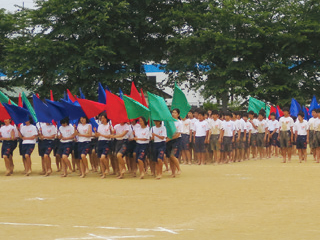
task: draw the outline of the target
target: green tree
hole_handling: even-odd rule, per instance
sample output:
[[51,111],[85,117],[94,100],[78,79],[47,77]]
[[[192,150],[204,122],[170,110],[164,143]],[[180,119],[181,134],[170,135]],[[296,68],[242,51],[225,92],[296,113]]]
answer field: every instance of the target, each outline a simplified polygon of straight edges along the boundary
[[37,9],[32,10],[26,9],[16,14],[17,22],[21,22],[19,35],[14,38],[12,47],[7,61],[11,63],[6,67],[9,75],[16,83],[24,83],[27,87],[47,96],[50,88],[57,94],[61,94],[65,88],[69,88],[73,93],[78,93],[78,88],[82,87],[83,92],[89,97],[95,96],[99,81],[108,86],[114,91],[118,91],[119,87],[131,89],[127,81],[134,80],[138,86],[148,87],[142,63],[151,60],[157,61],[163,58],[163,51],[166,46],[165,37],[170,29],[162,26],[158,23],[162,13],[171,6],[161,1],[137,1],[113,0],[109,1],[97,0],[81,0],[77,1],[69,0],[50,0],[46,1],[38,0],[36,4]]

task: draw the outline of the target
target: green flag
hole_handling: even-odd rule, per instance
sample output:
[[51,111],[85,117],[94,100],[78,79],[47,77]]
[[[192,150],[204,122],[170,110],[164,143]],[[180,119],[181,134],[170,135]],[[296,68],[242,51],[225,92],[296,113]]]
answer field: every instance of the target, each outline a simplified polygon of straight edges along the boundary
[[[9,103],[9,99],[5,94],[0,91],[0,102],[3,103]],[[10,99],[11,104],[17,106],[17,104],[16,104],[11,100]]]
[[27,108],[29,111],[34,121],[34,122],[38,122],[35,112],[31,104],[27,98],[24,92],[22,92],[22,100],[25,104],[27,107]]
[[150,116],[150,110],[146,107],[140,103],[131,98],[124,95],[123,94],[123,99],[127,113],[129,119],[136,119],[142,116],[146,118],[146,120],[148,120]]
[[249,99],[248,109],[248,113],[250,111],[252,111],[258,114],[261,109],[264,109],[266,112],[266,117],[268,117],[270,113],[270,106],[268,106],[263,102],[255,98],[251,97]]
[[167,129],[167,134],[168,138],[172,138],[172,137],[176,130],[176,128],[174,124],[175,119],[172,116],[163,98],[159,96],[153,94],[149,92],[147,92],[148,96],[149,107],[151,114],[151,120],[157,120],[164,121]]
[[180,110],[180,116],[181,118],[185,118],[190,110],[191,108],[190,104],[189,104],[185,95],[182,91],[177,85],[175,82],[175,85],[173,97],[171,109],[172,110],[176,108]]

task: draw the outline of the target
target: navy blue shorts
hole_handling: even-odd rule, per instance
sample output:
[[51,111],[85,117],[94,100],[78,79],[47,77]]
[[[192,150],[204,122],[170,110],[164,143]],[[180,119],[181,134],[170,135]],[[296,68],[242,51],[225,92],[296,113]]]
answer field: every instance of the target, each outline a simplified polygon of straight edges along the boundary
[[14,149],[14,141],[12,141],[4,140],[2,143],[2,149],[1,153],[2,159],[4,155],[8,157],[11,155],[12,155],[12,153]]
[[24,140],[20,139],[18,140],[19,142],[19,155],[22,156],[23,156],[22,149],[22,141]]
[[107,156],[108,152],[109,154],[110,148],[110,141],[106,140],[100,140],[102,141],[98,141],[98,150],[97,152],[98,158],[101,158],[101,155],[103,155]]
[[92,150],[95,150],[96,153],[98,149],[98,138],[92,138],[90,144],[90,154]]
[[136,143],[136,147],[134,151],[136,154],[136,162],[138,162],[138,160],[144,161],[148,151],[148,148],[149,144],[142,144]]
[[190,140],[190,135],[186,134],[181,134],[181,150],[189,150],[189,148],[190,144],[189,146]]
[[136,141],[132,140],[133,141],[128,141],[127,148],[127,154],[129,157],[133,157],[133,153],[135,149],[136,145]]
[[205,138],[207,137],[203,136],[197,137],[196,135],[195,140],[195,152],[198,153],[202,153],[206,152],[205,143]]
[[44,156],[43,149],[43,140],[39,139],[38,140],[38,152],[39,156],[43,157]]
[[[273,134],[270,140],[270,145],[273,146],[278,146],[279,145],[278,140],[278,133],[277,132]],[[273,131],[270,131],[270,135],[271,135]]]
[[53,149],[54,145],[54,141],[52,140],[42,140],[41,143],[41,145],[39,141],[38,147],[40,148],[41,146],[41,150],[39,150],[40,156],[43,157],[45,155],[50,155],[50,154]]
[[166,142],[162,141],[164,142],[157,142],[152,144],[153,146],[153,150],[152,148],[153,152],[152,161],[157,162],[159,158],[160,159],[163,161],[165,152],[166,150]]
[[307,149],[307,136],[305,135],[299,135],[297,136],[296,147],[298,149]]
[[79,155],[78,146],[78,142],[73,142],[73,151],[74,157],[75,159],[79,159],[82,157],[80,156]]
[[91,149],[91,142],[78,142],[78,153],[80,156],[80,158],[82,154],[86,155],[90,153]]
[[35,144],[22,144],[22,156],[25,156],[26,154],[30,156],[31,156],[32,153],[35,147]]
[[115,145],[115,153],[118,154],[116,153],[120,153],[124,156],[126,155],[127,151],[127,146],[128,140],[126,139],[122,140],[116,140]]
[[60,144],[59,151],[57,151],[61,153],[60,156],[65,155],[69,156],[69,155],[72,151],[72,142],[68,142],[64,143],[61,142]]
[[58,139],[54,139],[54,142],[53,153],[55,157],[57,153],[58,155],[58,151],[60,144],[60,140]]
[[179,158],[180,152],[181,143],[180,145],[181,140],[180,139],[182,138],[176,138],[178,139],[174,139],[166,143],[166,155],[169,159],[172,155],[173,156],[177,158]]

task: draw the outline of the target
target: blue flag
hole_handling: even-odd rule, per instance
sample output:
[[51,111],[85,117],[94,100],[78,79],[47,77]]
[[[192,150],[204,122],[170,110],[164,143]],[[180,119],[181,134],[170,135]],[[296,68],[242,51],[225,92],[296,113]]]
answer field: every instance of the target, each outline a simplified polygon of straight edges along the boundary
[[59,102],[51,101],[47,99],[46,100],[48,108],[49,106],[50,113],[52,117],[55,121],[59,121],[67,117],[68,117],[68,113],[63,104]]
[[119,90],[119,96],[123,101],[123,95],[124,95],[120,87]]
[[79,89],[80,93],[80,97],[81,99],[85,99],[85,96],[82,91],[80,87]]
[[19,124],[24,123],[30,120],[29,117],[31,116],[30,112],[26,109],[22,108],[18,106],[6,104],[7,103],[2,103],[5,108],[11,117],[15,124]]
[[299,103],[293,98],[292,99],[290,109],[290,115],[296,117],[297,117],[299,112],[303,110],[302,109]]
[[305,120],[309,120],[309,114],[305,106],[303,106],[302,110],[304,113],[304,118]]
[[79,119],[86,116],[79,103],[78,106],[74,103],[71,103],[62,99],[61,98],[61,102],[65,109],[67,110],[68,114],[70,120],[74,120]]
[[316,96],[313,96],[309,109],[309,113],[311,117],[312,112],[314,109],[318,109],[319,107],[319,106],[317,102]]
[[105,90],[108,90],[111,94],[111,92],[110,88],[106,85]]
[[37,118],[39,122],[50,123],[51,123],[53,118],[51,117],[50,110],[47,105],[40,100],[36,95],[33,95],[33,104],[36,115]]
[[97,84],[99,85],[98,90],[98,102],[101,103],[106,104],[106,95],[105,91],[100,82]]
[[68,101],[68,97],[65,91],[64,90],[63,99],[67,101]]

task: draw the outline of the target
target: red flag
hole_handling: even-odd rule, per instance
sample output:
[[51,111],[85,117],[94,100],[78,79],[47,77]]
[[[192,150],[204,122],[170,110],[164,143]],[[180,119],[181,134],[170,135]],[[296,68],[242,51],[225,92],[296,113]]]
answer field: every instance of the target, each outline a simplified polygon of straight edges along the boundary
[[0,103],[0,121],[4,121],[6,119],[11,119],[11,117],[3,105]]
[[50,100],[53,101],[54,101],[53,93],[51,89],[50,91]]
[[19,93],[18,104],[19,107],[23,107],[22,96],[21,98],[21,93]]
[[106,97],[107,101],[106,106],[107,116],[110,120],[111,119],[113,125],[115,125],[124,122],[129,122],[124,102],[121,98],[114,94],[106,90]]
[[89,119],[94,117],[98,115],[102,112],[106,110],[106,105],[101,103],[89,100],[77,98],[77,100],[81,106],[82,109],[86,115]]
[[143,92],[142,88],[140,89],[142,102],[141,102],[144,106],[148,108],[148,106]]
[[281,118],[283,115],[284,115],[282,110],[281,110],[279,106],[277,106],[278,111]]
[[271,119],[271,113],[275,113],[276,115],[276,108],[273,106],[271,106],[270,110],[269,119]]
[[40,97],[38,93],[36,93],[37,98],[41,99],[40,98]]
[[70,89],[67,89],[67,93],[69,98],[72,102],[75,102],[77,100],[75,98],[69,90]]
[[135,100],[142,104],[142,100],[140,95],[133,81],[132,80],[131,91],[131,92],[129,96],[130,97]]
[[11,104],[11,100],[9,98],[8,103],[10,106]]

